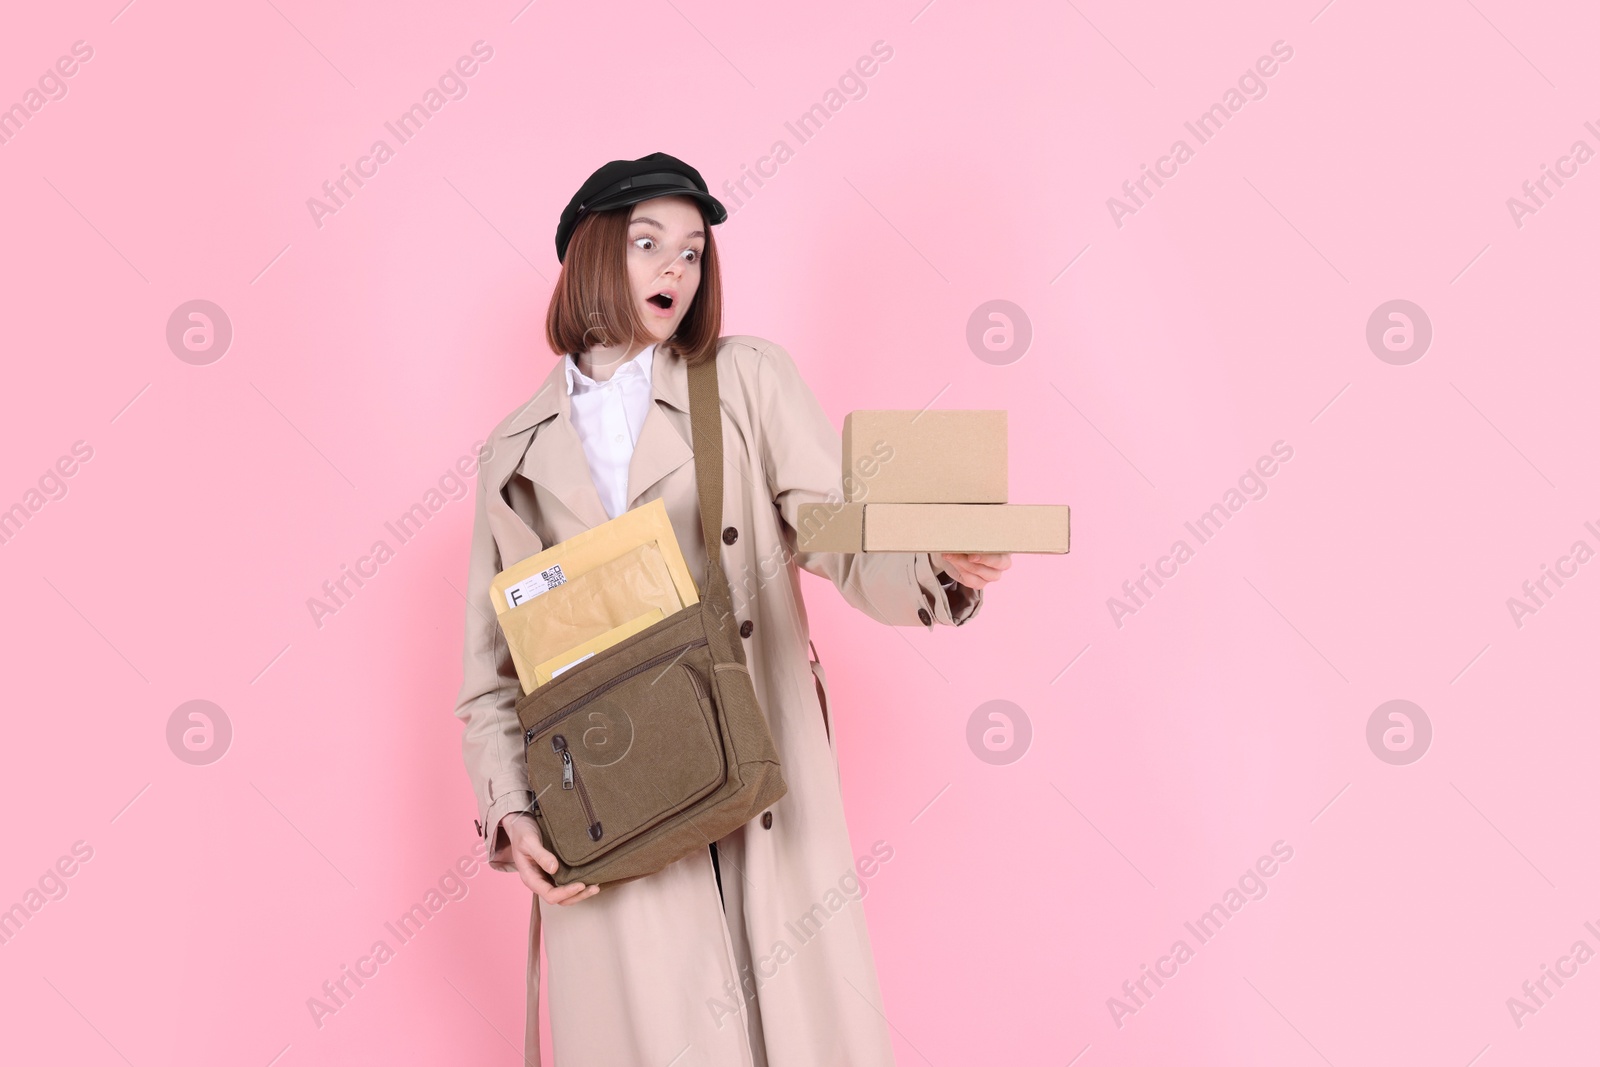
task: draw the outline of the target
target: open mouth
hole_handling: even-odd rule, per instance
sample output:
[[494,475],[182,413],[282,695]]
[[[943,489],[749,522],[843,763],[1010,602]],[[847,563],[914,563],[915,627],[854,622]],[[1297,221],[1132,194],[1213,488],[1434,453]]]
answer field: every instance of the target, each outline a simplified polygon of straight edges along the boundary
[[673,306],[674,298],[670,293],[662,292],[653,295],[647,298],[647,302],[651,303],[656,306],[663,309],[669,309]]

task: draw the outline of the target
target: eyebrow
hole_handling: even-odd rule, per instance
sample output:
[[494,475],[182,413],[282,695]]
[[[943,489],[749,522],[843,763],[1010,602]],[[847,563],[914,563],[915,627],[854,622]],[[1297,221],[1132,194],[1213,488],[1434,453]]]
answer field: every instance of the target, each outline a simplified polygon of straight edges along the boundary
[[[630,225],[637,223],[646,223],[664,231],[665,227],[658,221],[646,216],[636,216],[630,220]],[[691,239],[696,238],[702,238],[706,235],[700,230],[696,230],[689,233],[687,237]]]

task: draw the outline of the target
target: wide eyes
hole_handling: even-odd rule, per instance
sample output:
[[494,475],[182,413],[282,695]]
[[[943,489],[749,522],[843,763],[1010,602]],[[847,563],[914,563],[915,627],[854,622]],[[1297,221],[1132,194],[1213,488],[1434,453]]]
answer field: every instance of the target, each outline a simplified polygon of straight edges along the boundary
[[[642,236],[633,240],[633,244],[642,251],[654,251],[657,245],[654,239],[648,236]],[[682,254],[691,264],[700,261],[701,255],[699,250],[692,248],[688,248]]]

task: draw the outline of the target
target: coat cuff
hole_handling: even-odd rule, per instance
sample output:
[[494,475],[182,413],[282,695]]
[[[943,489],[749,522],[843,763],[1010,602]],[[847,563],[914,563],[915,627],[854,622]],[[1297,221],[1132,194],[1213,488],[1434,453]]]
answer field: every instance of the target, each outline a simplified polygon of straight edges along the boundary
[[500,826],[501,820],[510,813],[531,810],[534,794],[525,790],[513,790],[500,795],[482,811],[480,825],[489,865],[492,869],[505,872],[515,872],[516,868],[510,859],[509,840]]
[[918,614],[929,628],[936,624],[960,626],[976,615],[983,601],[983,592],[961,585],[952,578],[936,571],[931,553],[917,553],[913,558],[914,579],[922,592],[924,603]]

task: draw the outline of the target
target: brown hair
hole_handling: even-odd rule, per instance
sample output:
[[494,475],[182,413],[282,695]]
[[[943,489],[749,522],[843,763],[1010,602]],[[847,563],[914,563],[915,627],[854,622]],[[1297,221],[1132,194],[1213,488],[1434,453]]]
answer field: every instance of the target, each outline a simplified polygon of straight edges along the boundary
[[[649,333],[632,298],[626,264],[627,239],[633,205],[593,212],[580,221],[574,231],[547,310],[546,340],[556,355],[581,353],[593,346],[622,344],[625,338],[648,342]],[[667,343],[691,365],[714,357],[721,330],[722,298],[718,257],[711,226],[706,225],[700,283],[690,308]]]

